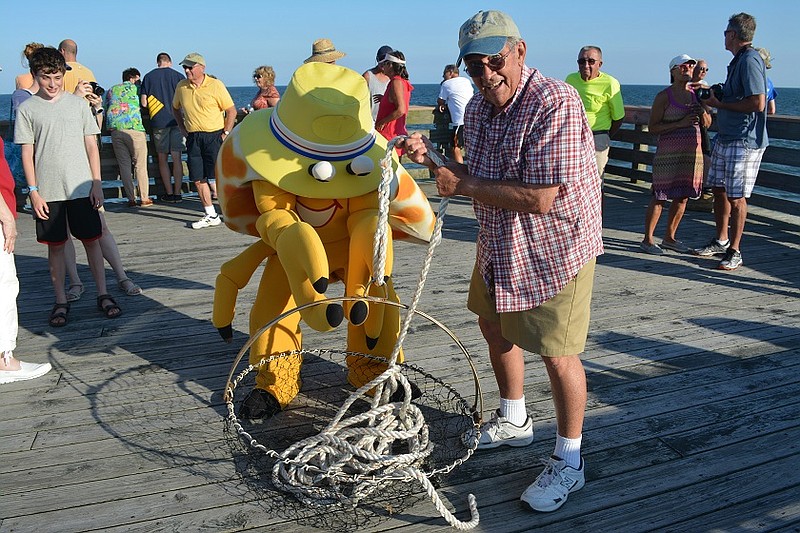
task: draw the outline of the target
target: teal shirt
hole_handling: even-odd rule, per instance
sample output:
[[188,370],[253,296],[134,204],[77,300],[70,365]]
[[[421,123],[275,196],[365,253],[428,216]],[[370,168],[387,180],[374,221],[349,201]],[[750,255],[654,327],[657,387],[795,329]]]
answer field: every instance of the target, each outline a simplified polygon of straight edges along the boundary
[[109,130],[134,130],[144,132],[145,130],[142,122],[138,87],[134,83],[128,82],[124,82],[120,84],[112,86],[106,93],[106,103],[105,107],[106,115],[106,125]]

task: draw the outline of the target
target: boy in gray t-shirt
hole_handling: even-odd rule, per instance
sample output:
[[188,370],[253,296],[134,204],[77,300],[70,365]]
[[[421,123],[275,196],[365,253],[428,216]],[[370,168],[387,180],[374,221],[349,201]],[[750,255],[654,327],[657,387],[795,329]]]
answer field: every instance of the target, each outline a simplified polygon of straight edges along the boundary
[[95,137],[99,130],[89,105],[84,99],[63,91],[63,77],[67,67],[63,55],[53,48],[40,48],[29,59],[30,69],[39,86],[38,92],[20,105],[15,126],[15,142],[22,145],[22,160],[36,223],[37,240],[48,245],[48,261],[55,292],[55,303],[48,320],[52,327],[66,326],[70,308],[64,287],[65,274],[64,247],[69,232],[83,242],[91,271],[98,289],[97,307],[108,318],[115,318],[121,314],[120,308],[107,292],[102,252],[98,241],[103,232],[98,210],[103,204],[103,194],[100,179],[99,153]]

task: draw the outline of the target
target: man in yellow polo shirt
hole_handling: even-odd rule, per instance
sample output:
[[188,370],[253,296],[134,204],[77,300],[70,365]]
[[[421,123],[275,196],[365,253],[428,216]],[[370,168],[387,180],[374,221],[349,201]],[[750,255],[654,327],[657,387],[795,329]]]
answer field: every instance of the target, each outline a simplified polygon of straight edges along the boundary
[[619,129],[622,123],[625,114],[620,85],[617,79],[599,70],[603,63],[601,49],[596,46],[584,46],[579,52],[577,61],[578,65],[578,71],[568,75],[565,81],[576,89],[580,96],[584,106],[589,123],[594,135],[597,166],[602,179],[608,159],[610,140]]
[[222,143],[234,126],[236,118],[236,107],[225,85],[219,80],[205,73],[206,61],[200,53],[190,53],[180,63],[188,79],[178,82],[172,104],[174,117],[186,140],[188,169],[190,178],[194,183],[205,212],[201,219],[191,224],[193,230],[221,225],[221,218],[214,208],[208,180],[215,179],[215,168],[216,158]]

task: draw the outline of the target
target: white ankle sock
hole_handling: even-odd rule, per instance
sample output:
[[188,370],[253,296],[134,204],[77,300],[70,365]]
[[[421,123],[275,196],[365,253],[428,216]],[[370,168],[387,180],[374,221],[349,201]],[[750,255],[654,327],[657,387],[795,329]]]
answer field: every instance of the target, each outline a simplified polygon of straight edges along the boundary
[[581,450],[582,435],[572,439],[557,435],[556,443],[553,455],[565,461],[567,465],[576,469],[580,468],[581,459],[580,448]]
[[501,416],[505,417],[509,422],[517,426],[523,426],[528,417],[525,402],[525,396],[523,395],[521,399],[511,400],[500,398],[500,408]]
[[213,216],[217,216],[217,213],[214,206],[213,205],[211,206],[204,207],[205,213],[208,215]]
[[718,239],[716,239],[717,243],[723,246],[728,245],[730,241],[727,239],[723,241]]

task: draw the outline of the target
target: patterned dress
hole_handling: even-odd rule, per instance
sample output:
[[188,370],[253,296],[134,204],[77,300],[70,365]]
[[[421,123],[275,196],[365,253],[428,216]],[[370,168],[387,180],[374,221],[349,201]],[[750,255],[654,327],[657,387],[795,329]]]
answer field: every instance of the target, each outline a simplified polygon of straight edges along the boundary
[[[701,192],[703,173],[703,159],[701,137],[699,124],[675,130],[659,135],[656,153],[653,160],[652,183],[652,192],[657,200],[665,200],[699,196]],[[671,88],[666,88],[669,102],[664,112],[663,121],[667,123],[679,121],[692,112],[691,107],[681,104],[674,99]]]

